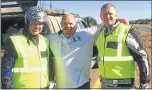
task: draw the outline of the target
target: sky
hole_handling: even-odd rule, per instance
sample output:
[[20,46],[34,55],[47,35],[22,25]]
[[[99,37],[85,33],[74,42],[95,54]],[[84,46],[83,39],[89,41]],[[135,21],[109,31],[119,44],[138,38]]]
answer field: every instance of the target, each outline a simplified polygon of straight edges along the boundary
[[39,0],[39,2],[38,4],[44,8],[50,8],[51,5],[52,9],[63,9],[67,12],[72,13],[79,14],[80,17],[85,17],[90,16],[96,19],[98,24],[102,22],[100,18],[100,10],[102,6],[103,5],[107,3],[110,3],[114,5],[116,9],[118,16],[118,18],[127,18],[129,20],[146,19],[146,18],[151,19],[152,9],[151,11],[152,6],[150,5],[152,5],[152,1],[60,1],[44,0]]
[[[114,5],[118,14],[118,18],[127,18],[129,20],[146,19],[146,18],[150,19],[151,17],[152,10],[151,12],[151,6],[152,2],[150,1],[44,1],[39,4],[45,8],[49,8],[48,7],[52,6],[52,9],[64,9],[66,12],[78,14],[79,14],[81,18],[82,17],[90,16],[96,19],[97,21],[97,23],[101,23],[100,14],[100,10],[102,6],[103,5],[107,3],[110,3]],[[50,4],[51,2],[51,6]]]

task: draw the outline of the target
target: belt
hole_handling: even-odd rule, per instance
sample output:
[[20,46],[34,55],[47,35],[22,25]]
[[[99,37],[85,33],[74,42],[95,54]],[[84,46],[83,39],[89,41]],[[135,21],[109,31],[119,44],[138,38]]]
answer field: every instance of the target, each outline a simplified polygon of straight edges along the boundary
[[133,84],[134,79],[133,78],[125,79],[105,79],[101,77],[100,78],[102,83],[107,85],[108,84]]

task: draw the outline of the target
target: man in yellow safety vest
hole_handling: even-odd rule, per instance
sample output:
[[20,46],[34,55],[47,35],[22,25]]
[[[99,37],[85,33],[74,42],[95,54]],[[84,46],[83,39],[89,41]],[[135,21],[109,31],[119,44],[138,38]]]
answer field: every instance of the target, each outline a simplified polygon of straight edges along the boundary
[[117,19],[117,14],[115,8],[112,4],[108,3],[102,6],[100,15],[101,19],[104,24],[104,26],[101,30],[98,39],[97,38],[96,43],[98,50],[98,64],[100,72],[102,85],[102,88],[133,88],[134,86],[134,80],[135,62],[136,62],[139,68],[140,74],[140,88],[148,88],[148,84],[150,79],[149,77],[150,77],[149,65],[147,53],[145,52],[142,40],[140,38],[139,33],[135,27],[130,25],[120,23]]
[[51,52],[49,48],[49,42],[47,38],[40,34],[45,26],[47,19],[47,15],[42,8],[35,6],[30,8],[29,8],[27,12],[25,14],[25,28],[23,32],[24,33],[19,33],[15,35],[10,36],[6,45],[5,50],[4,56],[2,59],[2,65],[1,78],[2,88],[49,88],[50,82],[50,76],[54,76],[52,74],[52,63],[51,56],[52,56]]

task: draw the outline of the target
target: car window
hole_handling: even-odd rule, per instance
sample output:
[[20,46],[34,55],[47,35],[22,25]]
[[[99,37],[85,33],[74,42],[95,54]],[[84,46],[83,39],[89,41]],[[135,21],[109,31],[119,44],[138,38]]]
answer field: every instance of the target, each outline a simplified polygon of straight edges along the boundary
[[80,20],[82,21],[81,22],[84,28],[87,28],[88,26],[85,21]]

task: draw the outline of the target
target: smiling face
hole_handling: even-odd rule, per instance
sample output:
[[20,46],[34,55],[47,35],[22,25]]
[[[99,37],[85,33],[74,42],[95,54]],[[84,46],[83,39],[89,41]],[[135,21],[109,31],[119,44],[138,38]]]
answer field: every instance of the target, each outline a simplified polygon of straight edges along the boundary
[[29,30],[32,35],[37,35],[42,32],[43,28],[43,23],[42,23],[38,21],[30,21],[29,24]]
[[117,14],[114,7],[112,6],[107,6],[106,8],[102,8],[101,12],[100,17],[102,21],[106,27],[111,28],[115,23],[117,18]]
[[75,33],[77,26],[76,19],[74,15],[70,14],[65,14],[67,15],[64,15],[61,23],[63,31],[64,36],[68,38],[69,38]]

